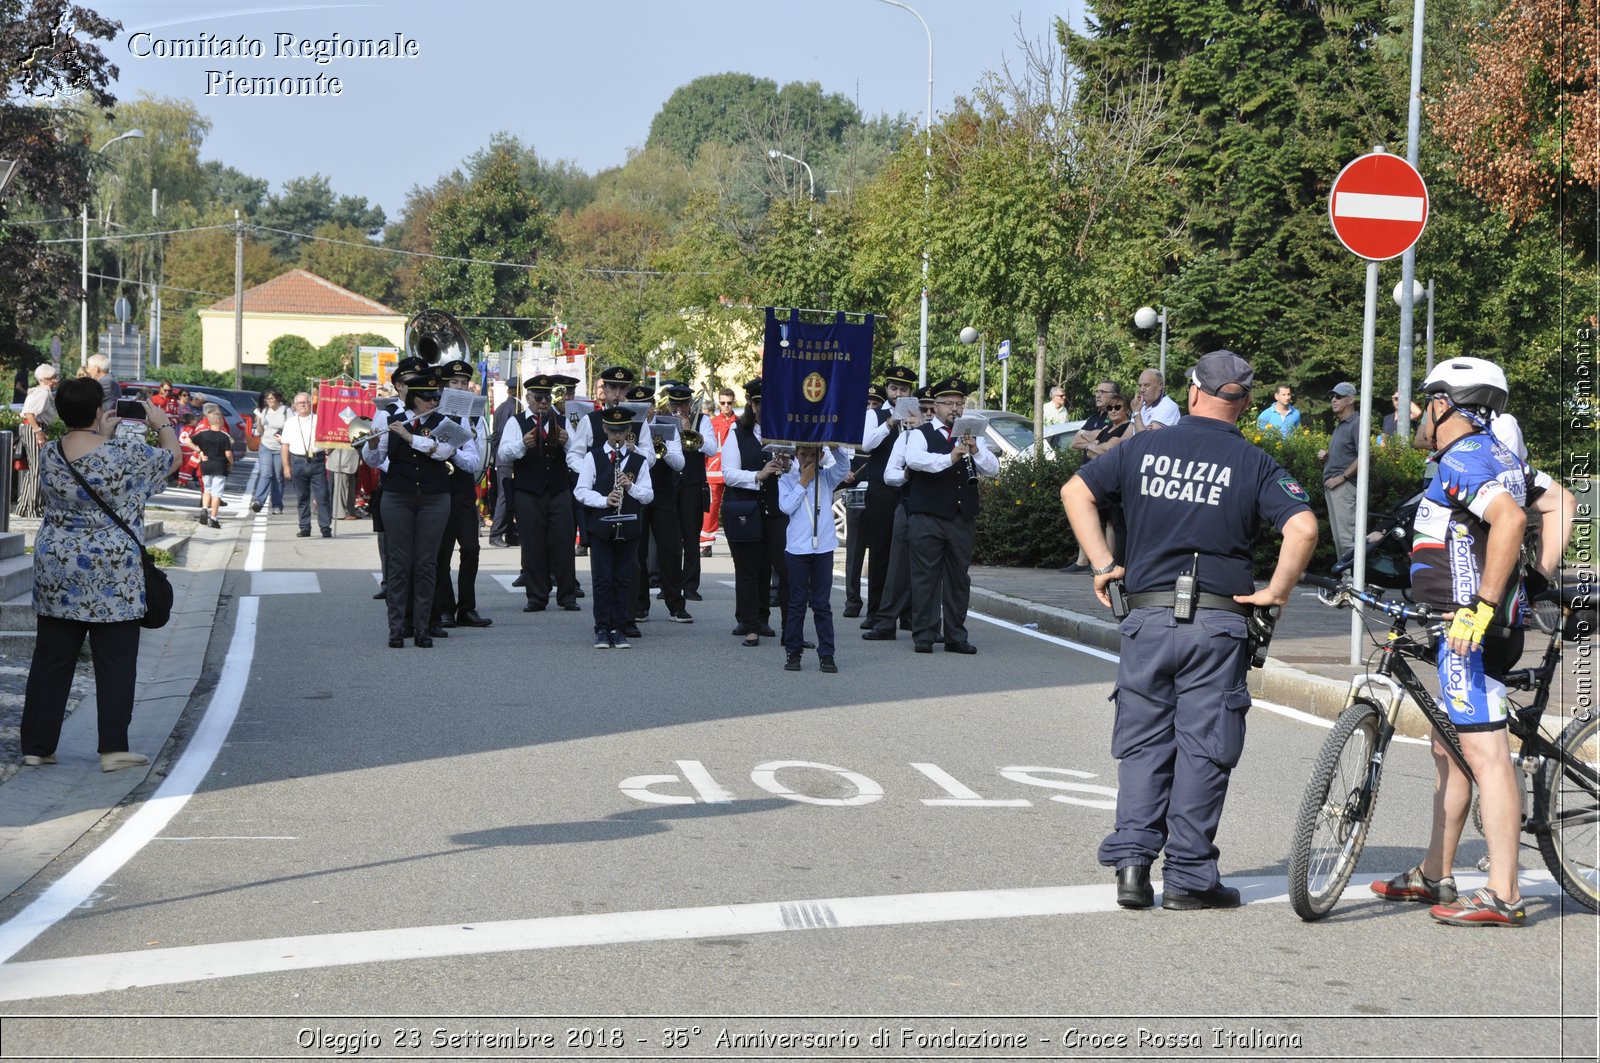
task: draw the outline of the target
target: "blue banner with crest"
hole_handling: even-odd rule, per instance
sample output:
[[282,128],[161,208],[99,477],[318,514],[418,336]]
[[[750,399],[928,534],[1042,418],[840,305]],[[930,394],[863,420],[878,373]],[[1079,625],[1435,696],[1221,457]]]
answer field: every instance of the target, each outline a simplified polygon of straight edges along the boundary
[[761,429],[764,441],[773,443],[857,446],[862,442],[871,372],[874,317],[869,313],[861,323],[850,323],[842,311],[829,323],[802,322],[798,309],[786,310],[787,320],[780,320],[778,308],[767,307],[763,353]]

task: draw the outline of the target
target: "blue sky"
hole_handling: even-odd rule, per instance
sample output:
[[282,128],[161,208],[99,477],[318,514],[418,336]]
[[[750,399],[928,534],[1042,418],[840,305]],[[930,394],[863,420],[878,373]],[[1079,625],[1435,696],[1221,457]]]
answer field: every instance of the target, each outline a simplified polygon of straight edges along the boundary
[[[737,70],[779,82],[813,81],[856,100],[864,115],[904,113],[921,121],[927,98],[927,40],[913,15],[877,0],[813,0],[803,5],[754,0],[526,0],[380,0],[372,3],[274,4],[267,0],[88,0],[90,7],[123,24],[123,33],[105,49],[121,73],[113,91],[122,99],[148,94],[191,99],[213,126],[202,153],[270,181],[275,192],[286,179],[318,172],[330,176],[335,193],[363,195],[397,217],[410,186],[430,183],[506,129],[550,159],[569,158],[590,172],[626,161],[628,149],[643,145],[651,118],[674,89],[700,75]],[[934,116],[1017,50],[1018,21],[1028,37],[1046,38],[1057,15],[1081,26],[1082,0],[910,0],[933,32]],[[276,57],[280,33],[299,39],[402,39],[414,42],[415,58],[335,58],[325,64],[291,56]],[[286,98],[227,94],[228,71],[240,78],[337,76],[342,94]],[[164,57],[157,42],[200,42],[203,38],[260,43],[263,56]]]

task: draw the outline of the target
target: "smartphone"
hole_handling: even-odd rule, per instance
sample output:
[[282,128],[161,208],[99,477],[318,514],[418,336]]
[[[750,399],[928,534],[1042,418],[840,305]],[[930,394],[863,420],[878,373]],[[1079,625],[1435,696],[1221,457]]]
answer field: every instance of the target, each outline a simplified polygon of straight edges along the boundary
[[145,404],[141,400],[124,398],[117,401],[116,412],[118,418],[144,421],[147,416]]

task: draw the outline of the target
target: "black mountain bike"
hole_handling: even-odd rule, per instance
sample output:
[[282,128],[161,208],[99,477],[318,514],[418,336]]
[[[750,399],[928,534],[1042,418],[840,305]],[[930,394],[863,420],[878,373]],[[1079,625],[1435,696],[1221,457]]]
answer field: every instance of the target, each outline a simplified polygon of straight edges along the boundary
[[[1432,673],[1434,646],[1443,636],[1444,624],[1438,612],[1408,603],[1389,601],[1335,581],[1308,575],[1301,582],[1320,588],[1318,598],[1327,605],[1372,610],[1389,618],[1390,625],[1373,670],[1353,676],[1346,707],[1322,746],[1297,814],[1289,855],[1289,896],[1295,913],[1307,921],[1323,918],[1333,908],[1356,868],[1375,811],[1385,758],[1404,696],[1409,696],[1427,717],[1457,763],[1471,777],[1454,726],[1408,661],[1424,660]],[[1544,596],[1560,603],[1562,623],[1554,631],[1538,666],[1506,676],[1506,689],[1533,692],[1532,704],[1524,708],[1512,702],[1508,715],[1520,780],[1524,780],[1523,830],[1532,835],[1551,873],[1571,897],[1591,909],[1600,909],[1600,879],[1595,862],[1600,840],[1600,714],[1585,708],[1552,741],[1539,730],[1564,641],[1592,633],[1592,604],[1576,610],[1575,601],[1593,593],[1570,588]],[[1406,631],[1413,620],[1423,626],[1420,636]]]

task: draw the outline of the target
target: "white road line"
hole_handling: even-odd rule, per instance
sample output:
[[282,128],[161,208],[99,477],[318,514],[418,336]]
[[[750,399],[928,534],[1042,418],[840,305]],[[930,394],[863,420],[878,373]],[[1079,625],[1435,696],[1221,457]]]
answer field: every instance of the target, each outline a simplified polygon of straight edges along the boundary
[[256,526],[252,532],[244,566],[244,571],[248,573],[257,573],[263,571],[266,539],[267,535],[264,515],[258,515]]
[[161,835],[152,840],[157,841],[257,841],[280,840],[299,840],[297,836],[175,836]]
[[[830,930],[1118,912],[1113,882],[1102,884],[856,897],[549,917],[254,940],[52,959],[0,966],[0,1001],[86,995],[134,988],[358,964],[661,941],[679,941],[793,931]],[[1240,891],[1248,905],[1287,901],[1287,880],[1280,876],[1224,879]],[[1551,896],[1560,892],[1548,874],[1528,873],[1521,880],[1524,895]],[[1486,875],[1457,871],[1458,886],[1469,891],[1485,883]]]
[[240,601],[236,627],[212,699],[187,748],[157,791],[106,841],[14,917],[0,926],[0,965],[77,908],[83,905],[105,882],[165,828],[196,791],[208,773],[232,725],[248,682],[253,658],[259,599],[244,596]]

